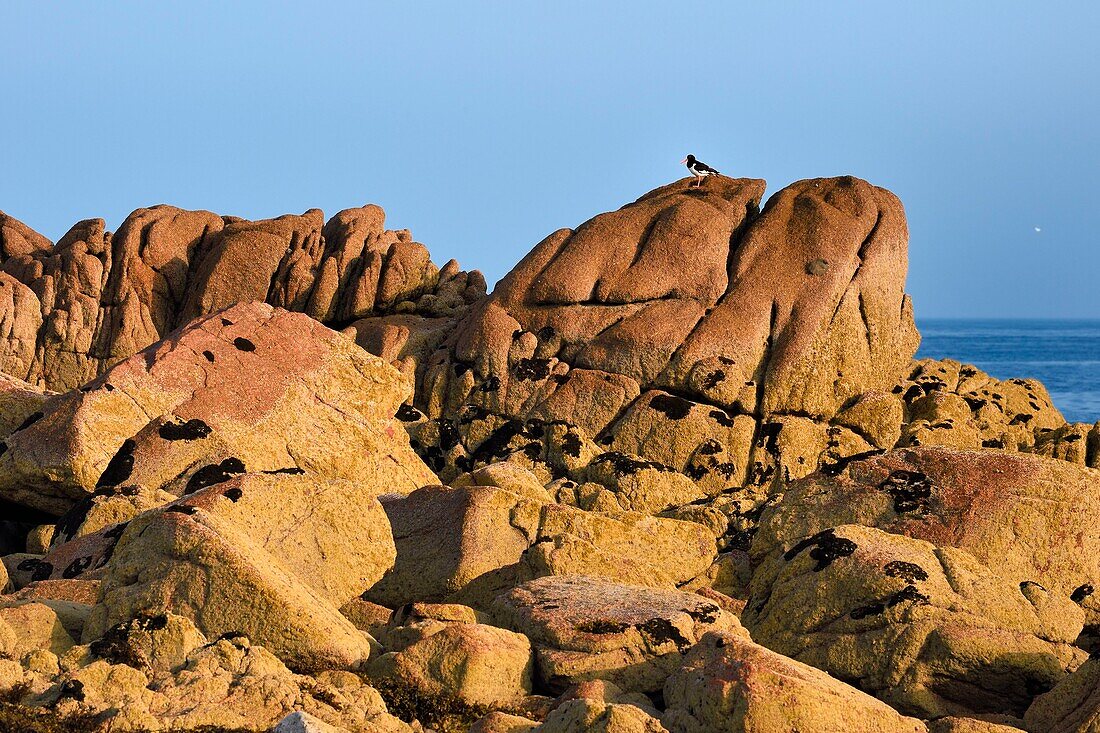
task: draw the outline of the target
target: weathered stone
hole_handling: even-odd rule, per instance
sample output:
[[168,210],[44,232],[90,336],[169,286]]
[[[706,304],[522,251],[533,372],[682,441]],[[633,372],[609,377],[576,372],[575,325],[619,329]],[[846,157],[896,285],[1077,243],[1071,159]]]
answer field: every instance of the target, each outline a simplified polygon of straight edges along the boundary
[[1049,592],[1038,583],[1012,583],[995,574],[967,552],[854,524],[829,529],[777,547],[757,568],[742,621],[758,642],[875,694],[901,710],[928,717],[974,713],[1022,713],[1034,695],[1051,687],[1083,660],[1085,654],[1072,646],[1081,628],[1083,613],[1070,599]]
[[545,577],[523,584],[497,597],[492,611],[500,623],[529,637],[537,649],[539,677],[545,686],[558,691],[573,683],[596,679],[609,680],[625,690],[649,692],[659,690],[666,676],[677,667],[683,654],[708,630],[726,630],[747,636],[735,617],[723,611],[718,605],[695,594],[623,585],[585,576]]
[[712,632],[704,636],[688,653],[679,669],[673,672],[664,684],[665,711],[661,719],[671,733],[701,733],[787,731],[813,731],[817,733],[925,733],[925,725],[918,720],[903,716],[885,704],[819,670],[775,653],[738,635],[725,632]]
[[782,545],[789,546],[801,538],[840,524],[861,524],[947,546],[964,549],[1014,585],[1034,581],[1065,599],[1073,597],[1089,609],[1090,618],[1095,618],[1094,599],[1082,588],[1100,586],[1100,530],[1090,518],[1100,503],[1100,472],[1051,459],[996,451],[956,451],[939,448],[904,449],[851,462],[836,470],[818,473],[788,487],[780,502],[763,513],[752,547],[753,556],[763,557]]
[[8,450],[0,456],[0,495],[58,514],[98,488],[120,486],[130,480],[141,452],[136,436],[150,423],[166,416],[176,420],[141,435],[141,442],[203,441],[211,430],[234,449],[234,460],[253,471],[300,469],[335,478],[374,477],[382,490],[407,492],[435,479],[409,448],[404,431],[391,419],[408,389],[394,369],[307,317],[259,304],[243,304],[197,321],[143,353],[126,360],[83,389],[54,397],[43,408],[43,418],[7,439]]
[[[234,518],[234,512],[211,506],[215,502],[233,503],[233,499],[224,495],[215,497],[202,496],[142,515],[130,523],[116,547],[103,583],[99,603],[93,610],[84,629],[83,639],[89,642],[101,637],[114,625],[138,617],[155,616],[170,612],[190,619],[210,638],[229,633],[242,633],[268,647],[297,669],[310,670],[355,667],[370,655],[369,639],[355,628],[315,586],[324,586],[323,573],[308,583],[295,563],[303,554],[285,561],[263,547],[264,537],[253,536],[254,528]],[[277,546],[281,536],[276,533],[269,540]]]
[[456,699],[468,705],[503,705],[529,694],[532,688],[533,662],[531,646],[525,636],[503,629],[476,623],[447,623],[435,632],[399,651],[380,657],[373,667],[375,674],[393,678],[412,687],[428,698],[442,696]]

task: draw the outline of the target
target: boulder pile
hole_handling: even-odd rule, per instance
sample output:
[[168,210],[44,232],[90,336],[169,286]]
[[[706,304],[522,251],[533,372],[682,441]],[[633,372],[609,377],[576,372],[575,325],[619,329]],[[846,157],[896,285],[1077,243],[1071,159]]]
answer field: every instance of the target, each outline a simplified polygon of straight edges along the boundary
[[0,217],[0,730],[579,733],[1097,731],[1100,627],[1100,424],[1067,424],[1038,381],[994,378],[958,361],[914,360],[919,339],[905,287],[908,240],[904,210],[893,194],[853,177],[799,181],[763,200],[764,181],[713,177],[697,188],[683,179],[542,241],[488,294],[481,273],[436,265],[407,231],[387,231],[380,207],[343,210],[326,223],[318,210],[256,222],[163,206],[135,211],[114,234],[99,219],[79,223],[55,245],[9,216]]

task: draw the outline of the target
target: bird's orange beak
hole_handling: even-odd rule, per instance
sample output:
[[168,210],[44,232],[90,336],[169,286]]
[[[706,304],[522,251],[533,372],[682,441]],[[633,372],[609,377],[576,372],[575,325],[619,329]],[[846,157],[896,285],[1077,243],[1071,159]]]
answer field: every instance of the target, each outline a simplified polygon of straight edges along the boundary
[[686,164],[687,162],[687,158],[685,158],[679,162],[682,164]]

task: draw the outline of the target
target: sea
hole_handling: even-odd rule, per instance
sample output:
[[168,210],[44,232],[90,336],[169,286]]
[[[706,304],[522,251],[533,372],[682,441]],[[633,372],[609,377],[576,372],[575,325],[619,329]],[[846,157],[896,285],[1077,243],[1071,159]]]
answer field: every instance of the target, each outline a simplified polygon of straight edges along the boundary
[[917,357],[950,358],[974,365],[998,379],[1015,378],[1036,378],[1045,385],[1055,405],[1069,422],[1100,422],[1100,320],[982,319],[917,319],[917,325],[923,339]]

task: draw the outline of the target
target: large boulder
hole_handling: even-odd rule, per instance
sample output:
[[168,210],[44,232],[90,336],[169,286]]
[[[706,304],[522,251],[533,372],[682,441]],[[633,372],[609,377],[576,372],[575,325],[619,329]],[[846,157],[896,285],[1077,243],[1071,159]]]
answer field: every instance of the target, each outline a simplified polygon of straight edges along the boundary
[[534,663],[530,641],[520,634],[483,623],[443,623],[439,629],[401,650],[384,655],[373,665],[373,672],[413,688],[428,699],[439,697],[457,700],[466,705],[504,706],[515,703],[532,691]]
[[1020,715],[1035,695],[1052,687],[1088,655],[1072,645],[1082,628],[1083,612],[1069,598],[1049,591],[1037,582],[1012,583],[989,569],[968,552],[857,525],[830,528],[776,548],[755,571],[742,621],[758,643],[829,673],[879,697],[906,712],[928,718],[947,714],[1000,713]]
[[269,648],[297,669],[320,669],[358,666],[370,656],[370,640],[336,609],[378,579],[391,565],[395,553],[384,513],[369,491],[348,482],[319,481],[303,476],[247,476],[215,484],[160,509],[147,512],[127,524],[111,553],[98,600],[83,630],[84,641],[96,640],[117,624],[136,618],[172,613],[191,619],[209,637],[240,632]]
[[820,472],[789,486],[777,504],[763,513],[751,550],[758,559],[817,532],[842,524],[860,524],[964,550],[1015,585],[1027,582],[1039,583],[1053,593],[1093,609],[1092,589],[1100,586],[1100,530],[1093,518],[1100,509],[1100,472],[1053,459],[994,451],[959,451],[942,448],[911,448],[853,461],[828,472]]
[[586,511],[548,501],[549,496],[523,495],[495,487],[470,485],[459,487],[426,487],[404,497],[382,496],[393,530],[398,555],[393,570],[362,595],[367,600],[393,608],[414,601],[452,600],[484,609],[497,594],[529,578],[547,575],[585,574],[638,585],[671,588],[704,572],[716,554],[714,535],[702,524],[620,511]]
[[[707,439],[717,441],[721,459],[692,466],[709,490],[742,483],[755,462],[761,418],[781,414],[805,416],[823,426],[861,393],[894,386],[916,350],[917,337],[904,287],[907,234],[902,206],[893,195],[852,177],[800,181],[775,194],[757,216],[764,185],[760,180],[717,178],[695,189],[683,181],[657,189],[624,208],[598,216],[574,230],[559,230],[540,243],[498,285],[491,297],[476,305],[419,375],[417,406],[436,419],[470,404],[506,419],[567,422],[619,449],[684,470]],[[468,441],[456,458],[472,455],[478,447]]]
[[707,633],[688,653],[681,666],[668,677],[663,689],[666,708],[661,720],[670,733],[766,733],[772,731],[812,731],[816,733],[925,733],[922,721],[903,716],[885,704],[819,670],[783,656],[751,642],[742,636],[725,632]]
[[499,596],[493,605],[493,614],[500,623],[529,637],[536,648],[539,678],[546,687],[559,691],[571,684],[594,679],[607,680],[629,691],[653,692],[659,690],[668,674],[679,665],[682,655],[707,632],[718,629],[748,637],[736,618],[703,596],[677,591],[629,586],[585,576],[544,577],[519,586]]
[[177,474],[194,470],[204,454],[227,457],[252,471],[303,470],[334,478],[371,477],[381,490],[406,493],[435,479],[410,449],[405,433],[392,418],[408,389],[397,371],[309,317],[251,302],[198,320],[140,354],[131,357],[81,389],[51,398],[40,410],[40,417],[6,438],[7,449],[0,457],[0,496],[60,515],[96,490],[143,479],[161,489],[165,465],[175,466]]

